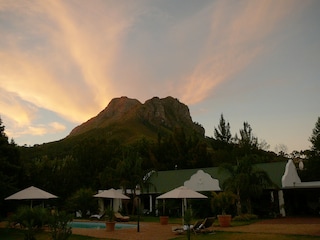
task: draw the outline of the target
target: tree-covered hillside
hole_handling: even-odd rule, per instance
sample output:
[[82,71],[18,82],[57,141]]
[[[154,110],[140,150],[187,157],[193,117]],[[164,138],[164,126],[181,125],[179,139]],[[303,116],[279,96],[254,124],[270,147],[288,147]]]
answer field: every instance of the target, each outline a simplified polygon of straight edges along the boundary
[[[224,120],[222,114],[219,125],[215,129],[213,138],[205,137],[195,131],[190,131],[186,125],[176,125],[172,128],[167,127],[167,131],[158,131],[155,139],[146,138],[142,135],[134,141],[127,142],[118,137],[110,139],[106,138],[104,132],[98,129],[92,130],[95,132],[84,133],[55,142],[29,147],[19,147],[13,141],[9,142],[5,132],[5,128],[0,121],[0,162],[0,174],[1,180],[0,187],[2,199],[20,189],[32,185],[42,188],[59,196],[58,201],[62,204],[80,189],[89,189],[93,190],[124,187],[131,190],[138,184],[148,184],[143,177],[152,170],[157,171],[175,169],[200,168],[218,166],[224,163],[235,165],[245,159],[253,163],[280,161],[285,160],[286,156],[267,151],[267,143],[258,141],[249,123],[244,122],[243,129],[233,136],[230,132],[230,124]],[[301,174],[308,177],[308,172],[312,173],[312,179],[320,179],[316,171],[312,171],[312,166],[317,166],[319,159],[318,153],[319,119],[310,140],[314,145],[308,152],[306,163],[310,166]],[[1,200],[0,207],[9,204]]]

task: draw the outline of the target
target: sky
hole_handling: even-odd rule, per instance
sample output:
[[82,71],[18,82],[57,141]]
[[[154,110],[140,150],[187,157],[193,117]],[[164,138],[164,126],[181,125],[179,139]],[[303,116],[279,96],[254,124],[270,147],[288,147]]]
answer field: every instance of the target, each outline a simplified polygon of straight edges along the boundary
[[7,136],[18,144],[30,146],[63,139],[77,126],[95,116],[106,107],[112,99],[124,96],[138,100],[142,103],[155,96],[162,98],[172,96],[189,107],[192,120],[204,126],[206,136],[213,137],[221,115],[230,123],[232,135],[238,134],[245,121],[249,123],[255,136],[269,144],[272,151],[284,150],[288,153],[311,148],[309,140],[320,113],[320,1],[314,0],[139,0],[132,1],[106,0],[29,0],[0,0],[0,114]]

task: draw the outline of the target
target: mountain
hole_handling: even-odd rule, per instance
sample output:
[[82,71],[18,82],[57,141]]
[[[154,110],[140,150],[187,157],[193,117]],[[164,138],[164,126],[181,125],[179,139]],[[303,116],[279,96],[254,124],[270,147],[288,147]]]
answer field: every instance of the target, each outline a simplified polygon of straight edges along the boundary
[[149,139],[156,140],[159,133],[172,133],[175,128],[183,128],[187,134],[196,134],[204,138],[205,131],[203,127],[198,124],[193,122],[188,107],[177,99],[169,96],[161,99],[157,97],[148,100],[143,104],[137,100],[126,97],[115,98],[111,100],[107,107],[96,116],[90,119],[86,122],[73,129],[67,137],[67,139],[76,138],[82,136],[87,137],[97,135],[103,135],[109,139],[119,139],[123,142],[129,143],[143,137]]

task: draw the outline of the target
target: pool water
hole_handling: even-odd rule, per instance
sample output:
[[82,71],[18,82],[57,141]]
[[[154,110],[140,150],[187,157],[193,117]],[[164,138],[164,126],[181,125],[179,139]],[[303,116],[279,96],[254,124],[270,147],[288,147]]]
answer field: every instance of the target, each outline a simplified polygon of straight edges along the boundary
[[[95,229],[102,229],[106,228],[106,227],[104,222],[72,222],[68,224],[73,228],[78,228]],[[131,228],[135,228],[136,226],[135,224],[117,223],[115,225],[115,229]]]

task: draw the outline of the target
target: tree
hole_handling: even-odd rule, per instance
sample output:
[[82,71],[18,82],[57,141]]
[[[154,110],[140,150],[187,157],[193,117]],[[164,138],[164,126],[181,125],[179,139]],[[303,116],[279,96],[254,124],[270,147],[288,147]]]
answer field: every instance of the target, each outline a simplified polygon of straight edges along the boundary
[[224,162],[234,161],[233,153],[233,149],[235,146],[233,142],[232,143],[233,139],[231,135],[229,122],[226,122],[222,113],[221,115],[218,127],[214,129],[214,137],[210,142],[213,150],[212,155],[212,160],[214,160],[211,165],[217,166]]
[[318,117],[318,119],[312,132],[312,134],[309,140],[312,144],[310,151],[305,151],[305,152],[307,156],[307,160],[305,165],[306,169],[306,171],[304,171],[303,177],[302,177],[304,181],[319,181],[320,179],[320,174],[319,170],[320,168],[320,117]]
[[75,212],[79,210],[80,210],[83,218],[87,216],[87,212],[96,212],[97,208],[97,203],[96,199],[92,198],[95,193],[95,191],[90,188],[82,188],[72,194],[72,196],[68,198],[67,205],[68,210],[71,212]]
[[264,188],[273,184],[267,173],[264,171],[254,168],[252,161],[249,157],[245,157],[235,166],[228,164],[224,164],[220,166],[220,170],[228,172],[229,176],[223,183],[224,190],[228,190],[234,192],[238,198],[236,198],[237,204],[237,214],[240,215],[242,214],[242,204],[244,201],[246,206],[248,213],[252,213],[251,200],[252,197],[260,197]]
[[214,135],[217,141],[218,140],[226,143],[230,143],[232,139],[232,138],[230,130],[230,126],[229,121],[227,124],[223,116],[223,114],[221,114],[221,117],[219,122],[218,129],[216,128],[214,128]]
[[251,126],[250,125],[248,122],[244,122],[243,125],[243,129],[240,129],[240,136],[239,143],[240,147],[249,148],[249,149],[256,148],[257,148],[258,144],[258,138],[253,135]]
[[278,153],[279,156],[285,157],[287,156],[288,148],[285,144],[279,144],[275,146],[275,152]]
[[315,155],[320,156],[320,117],[318,117],[318,119],[312,132],[312,134],[309,140],[312,144],[311,150],[314,151]]
[[[3,199],[7,196],[11,194],[18,189],[19,180],[20,172],[20,155],[17,147],[12,140],[10,144],[8,141],[8,138],[5,133],[5,127],[2,123],[1,117],[0,120],[0,180],[0,198]],[[1,206],[2,204],[2,200],[0,203],[0,209],[5,209]]]

